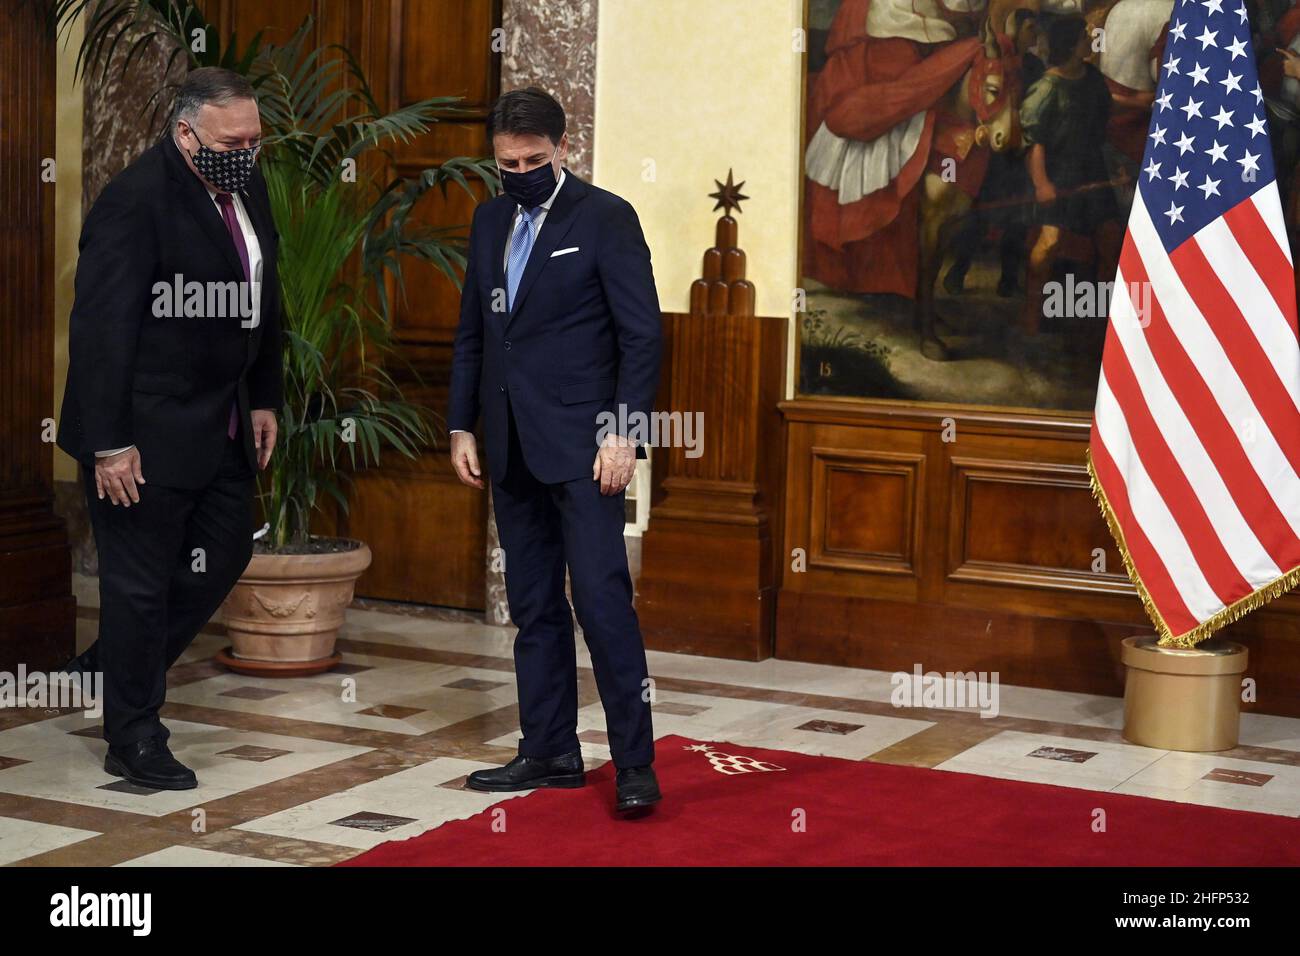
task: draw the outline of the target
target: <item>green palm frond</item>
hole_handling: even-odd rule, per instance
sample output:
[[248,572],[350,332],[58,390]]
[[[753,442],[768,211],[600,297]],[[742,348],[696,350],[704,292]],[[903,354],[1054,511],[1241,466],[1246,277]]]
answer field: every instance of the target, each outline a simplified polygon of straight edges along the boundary
[[[235,34],[224,44],[219,30],[205,18],[201,4],[193,0],[47,0],[49,16],[58,34],[64,34],[77,19],[84,19],[85,27],[74,68],[74,79],[82,79],[92,70],[98,70],[101,84],[106,78],[118,48],[126,50],[118,74],[126,77],[132,64],[150,50],[161,49],[169,53],[163,76],[169,75],[177,60],[185,58],[187,70],[205,66],[219,66],[247,75],[262,49],[262,35],[260,31],[242,49]],[[149,129],[155,129],[174,95],[177,84],[164,82],[142,106],[141,111],[149,114]]]

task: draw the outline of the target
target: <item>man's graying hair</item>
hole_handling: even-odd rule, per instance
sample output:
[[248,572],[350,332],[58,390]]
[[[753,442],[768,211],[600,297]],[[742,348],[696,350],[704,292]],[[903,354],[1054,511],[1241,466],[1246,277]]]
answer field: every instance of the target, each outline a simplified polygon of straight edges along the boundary
[[201,107],[206,104],[223,106],[235,100],[256,98],[253,88],[246,78],[230,70],[218,67],[203,67],[193,70],[188,74],[177,93],[171,117],[170,124],[173,131],[178,120],[183,119],[193,127]]

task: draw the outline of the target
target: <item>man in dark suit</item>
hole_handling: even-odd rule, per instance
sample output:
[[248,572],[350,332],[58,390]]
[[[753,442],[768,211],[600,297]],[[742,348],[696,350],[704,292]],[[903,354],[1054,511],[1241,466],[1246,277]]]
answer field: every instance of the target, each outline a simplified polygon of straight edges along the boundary
[[158,711],[164,701],[166,672],[220,605],[251,558],[255,469],[266,467],[275,446],[283,386],[275,230],[266,187],[255,167],[262,132],[257,105],[247,80],[228,70],[206,68],[193,71],[181,87],[166,135],[106,186],[83,223],[70,324],[68,377],[58,434],[58,446],[80,461],[99,562],[101,602],[99,640],[67,669],[104,672],[105,770],[139,785],[166,790],[197,787],[196,775],[171,755]]
[[635,211],[627,201],[579,179],[562,167],[568,144],[563,109],[548,93],[532,88],[505,94],[494,105],[487,124],[505,193],[478,206],[473,217],[453,363],[449,415],[452,462],[462,483],[483,488],[474,427],[481,413],[511,614],[519,628],[514,650],[522,736],[517,757],[504,767],[471,773],[468,786],[485,791],[582,786],[586,779],[578,741],[575,637],[564,584],[567,564],[577,618],[589,647],[615,765],[618,810],[630,812],[661,799],[652,764],[654,752],[646,658],[635,612],[623,536],[625,489],[644,450],[604,422],[649,420],[659,375],[661,319],[649,254]]

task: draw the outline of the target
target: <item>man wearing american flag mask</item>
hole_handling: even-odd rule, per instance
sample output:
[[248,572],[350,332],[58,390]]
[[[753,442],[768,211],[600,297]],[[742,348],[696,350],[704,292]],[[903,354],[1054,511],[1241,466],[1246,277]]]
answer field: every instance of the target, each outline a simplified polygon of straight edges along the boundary
[[1171,18],[1142,168],[1117,271],[1090,445],[1090,466],[1095,492],[1163,645],[1193,646],[1221,627],[1295,585],[1300,577],[1300,364],[1293,266],[1272,162],[1265,108],[1252,49],[1249,16],[1243,0],[1178,0]]

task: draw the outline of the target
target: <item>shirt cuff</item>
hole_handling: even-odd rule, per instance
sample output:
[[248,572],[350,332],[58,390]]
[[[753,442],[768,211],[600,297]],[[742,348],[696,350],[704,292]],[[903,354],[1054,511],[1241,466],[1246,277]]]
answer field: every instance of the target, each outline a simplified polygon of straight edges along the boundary
[[463,433],[467,433],[467,430],[457,429],[449,429],[449,434]]
[[95,452],[95,457],[99,458],[108,457],[122,453],[135,447],[133,444],[122,448]]

